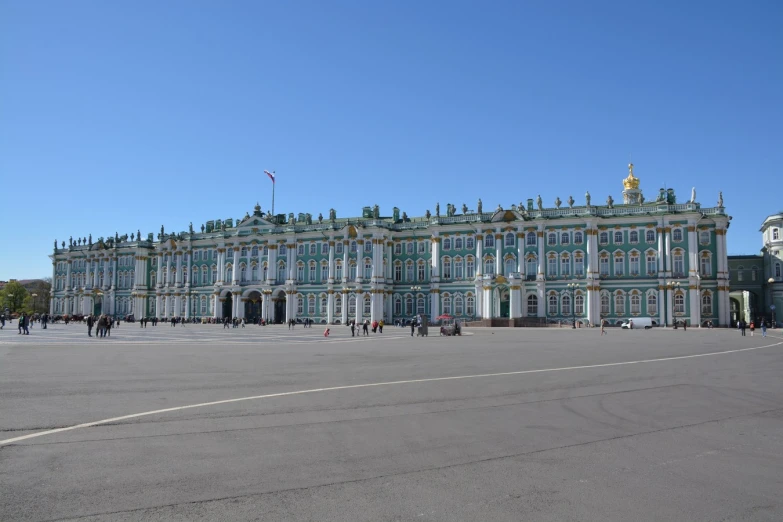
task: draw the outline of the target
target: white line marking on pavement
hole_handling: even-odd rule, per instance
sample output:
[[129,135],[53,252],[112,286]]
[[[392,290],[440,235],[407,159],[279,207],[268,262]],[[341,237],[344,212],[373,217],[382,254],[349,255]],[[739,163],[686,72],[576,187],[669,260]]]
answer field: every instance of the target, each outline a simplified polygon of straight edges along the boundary
[[782,345],[782,341],[773,344],[761,346],[698,354],[631,361],[543,369],[443,377],[428,378],[348,385],[292,391],[222,400],[168,408],[132,414],[59,428],[34,433],[4,440],[0,440],[0,446],[48,435],[122,421],[147,416],[184,410],[246,401],[342,390],[408,384],[505,376],[610,367],[636,364],[662,362],[728,354],[764,349]]

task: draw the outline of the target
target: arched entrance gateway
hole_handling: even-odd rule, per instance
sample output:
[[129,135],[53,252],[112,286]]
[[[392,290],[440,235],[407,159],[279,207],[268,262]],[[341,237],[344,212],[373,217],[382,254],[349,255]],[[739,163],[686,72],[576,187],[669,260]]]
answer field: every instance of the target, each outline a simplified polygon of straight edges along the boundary
[[244,308],[244,317],[246,318],[247,322],[254,323],[262,317],[262,297],[259,291],[253,291],[249,293],[245,299]]
[[272,300],[274,307],[274,317],[273,322],[279,324],[284,323],[286,318],[286,305],[287,301],[285,292],[281,290],[277,294]]
[[222,303],[222,318],[233,318],[233,298],[231,292],[228,292]]

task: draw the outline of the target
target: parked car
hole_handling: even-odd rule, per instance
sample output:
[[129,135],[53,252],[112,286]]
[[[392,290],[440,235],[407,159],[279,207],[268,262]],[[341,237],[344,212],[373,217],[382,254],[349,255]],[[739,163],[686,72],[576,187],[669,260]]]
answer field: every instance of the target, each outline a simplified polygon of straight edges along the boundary
[[654,326],[658,326],[658,323],[651,318],[647,317],[639,317],[626,320],[621,325],[621,329],[642,329],[640,328],[649,329]]

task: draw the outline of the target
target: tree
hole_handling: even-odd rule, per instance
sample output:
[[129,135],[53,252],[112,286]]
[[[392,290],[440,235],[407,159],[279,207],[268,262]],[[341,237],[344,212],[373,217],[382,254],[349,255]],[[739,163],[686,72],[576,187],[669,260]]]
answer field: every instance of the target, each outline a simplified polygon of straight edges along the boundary
[[2,290],[0,290],[0,304],[3,308],[3,312],[7,307],[11,313],[23,310],[24,306],[25,300],[29,296],[29,292],[19,283],[15,280],[12,280],[6,284]]

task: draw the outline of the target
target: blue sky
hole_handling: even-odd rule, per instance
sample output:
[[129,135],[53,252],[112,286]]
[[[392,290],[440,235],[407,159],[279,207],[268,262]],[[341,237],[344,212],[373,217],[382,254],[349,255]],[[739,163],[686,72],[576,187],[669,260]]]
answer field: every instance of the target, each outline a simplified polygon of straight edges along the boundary
[[92,234],[93,238],[126,233],[183,230],[212,219],[244,216],[258,202],[268,211],[272,186],[262,169],[277,170],[275,211],[359,215],[362,207],[378,204],[384,216],[396,205],[413,217],[447,203],[506,207],[540,194],[547,205],[573,194],[578,202],[589,189],[595,203],[620,196],[630,154],[648,199],[663,185],[676,189],[679,200],[687,200],[694,185],[702,205],[714,205],[721,189],[729,213],[734,217],[728,237],[730,253],[756,253],[762,244],[757,230],[766,215],[780,211],[780,167],[783,162],[783,64],[783,3],[774,1],[550,2],[379,1],[201,2],[5,1],[0,4],[0,183],[5,221],[0,242],[0,279],[50,276],[52,241]]

